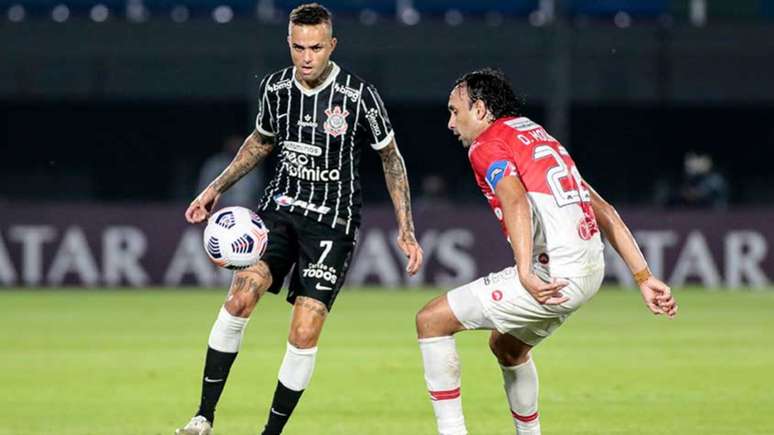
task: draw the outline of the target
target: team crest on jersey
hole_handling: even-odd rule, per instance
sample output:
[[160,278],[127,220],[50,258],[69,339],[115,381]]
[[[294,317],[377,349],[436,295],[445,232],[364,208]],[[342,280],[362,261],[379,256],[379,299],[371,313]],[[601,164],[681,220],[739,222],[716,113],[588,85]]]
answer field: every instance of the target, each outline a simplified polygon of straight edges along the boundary
[[583,240],[590,240],[595,234],[599,232],[599,229],[592,209],[589,207],[583,209],[584,215],[579,221],[577,228],[579,237]]
[[349,114],[347,110],[342,110],[340,106],[336,106],[332,109],[326,109],[325,113],[328,117],[324,124],[324,129],[327,134],[334,137],[337,137],[347,132],[348,126],[346,118]]

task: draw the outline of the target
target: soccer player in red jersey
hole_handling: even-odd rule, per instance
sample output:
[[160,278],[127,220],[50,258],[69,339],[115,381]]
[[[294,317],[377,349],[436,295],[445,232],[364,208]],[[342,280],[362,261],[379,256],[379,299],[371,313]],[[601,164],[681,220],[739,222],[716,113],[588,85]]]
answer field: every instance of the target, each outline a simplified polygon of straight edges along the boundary
[[489,344],[502,369],[505,390],[517,434],[540,434],[538,411],[538,376],[530,350],[553,333],[567,318],[598,291],[604,275],[602,232],[632,272],[647,307],[653,314],[674,317],[678,307],[668,286],[652,275],[635,239],[614,208],[595,192],[582,178],[567,150],[539,124],[519,115],[519,103],[509,83],[499,71],[485,69],[464,75],[453,85],[448,104],[450,115],[448,126],[467,149],[476,182],[492,208],[513,250],[515,265],[462,286],[432,300],[417,313],[416,322],[425,375],[440,435],[467,434],[462,410],[460,365],[453,334],[464,330],[491,329]]

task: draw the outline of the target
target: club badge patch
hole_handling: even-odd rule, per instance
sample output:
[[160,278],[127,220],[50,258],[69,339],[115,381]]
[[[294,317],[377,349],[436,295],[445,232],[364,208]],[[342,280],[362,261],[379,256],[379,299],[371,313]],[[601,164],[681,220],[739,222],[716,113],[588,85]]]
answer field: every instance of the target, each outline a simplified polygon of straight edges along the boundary
[[349,114],[345,109],[343,112],[340,106],[336,106],[332,109],[326,109],[325,114],[327,115],[327,119],[324,124],[324,130],[329,136],[337,137],[347,132],[348,126],[346,118]]

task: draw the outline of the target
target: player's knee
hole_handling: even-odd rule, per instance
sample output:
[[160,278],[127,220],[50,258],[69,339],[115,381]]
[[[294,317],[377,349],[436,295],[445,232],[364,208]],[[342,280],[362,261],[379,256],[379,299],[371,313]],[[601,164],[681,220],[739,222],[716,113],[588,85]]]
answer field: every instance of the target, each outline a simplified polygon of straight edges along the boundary
[[454,316],[446,302],[446,295],[442,295],[432,300],[417,313],[415,320],[417,333],[419,338],[427,338],[431,337],[452,335],[464,328]]
[[529,348],[524,347],[514,346],[502,337],[503,336],[490,335],[489,344],[490,349],[500,364],[504,366],[509,367],[521,364],[527,361],[529,357]]
[[521,363],[520,359],[517,355],[510,352],[506,350],[490,344],[490,349],[491,349],[499,364],[503,366],[509,367],[517,365]]
[[490,350],[499,361],[501,352],[497,344],[497,340],[495,336],[494,335],[490,335],[489,342],[489,346]]
[[297,325],[292,328],[290,332],[289,342],[298,349],[308,349],[316,346],[319,338],[319,330],[313,326],[305,325]]
[[257,302],[252,300],[252,298],[238,294],[230,294],[224,305],[225,308],[228,313],[234,316],[241,317],[249,317]]
[[271,276],[267,270],[252,270],[252,268],[241,271],[235,273],[229,292],[229,295],[224,305],[229,313],[235,316],[248,318],[261,296],[271,284]]
[[430,332],[433,319],[433,311],[427,307],[424,307],[417,313],[415,318],[416,330],[420,337]]

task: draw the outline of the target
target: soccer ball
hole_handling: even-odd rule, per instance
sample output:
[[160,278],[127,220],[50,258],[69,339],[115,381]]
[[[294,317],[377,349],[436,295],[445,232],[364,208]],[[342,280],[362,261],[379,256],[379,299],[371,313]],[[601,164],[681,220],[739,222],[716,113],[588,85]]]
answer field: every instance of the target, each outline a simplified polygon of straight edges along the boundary
[[203,240],[205,250],[210,260],[218,266],[233,270],[241,270],[256,264],[265,252],[268,241],[268,230],[259,216],[249,209],[242,207],[227,207],[219,210],[210,217],[204,231]]

